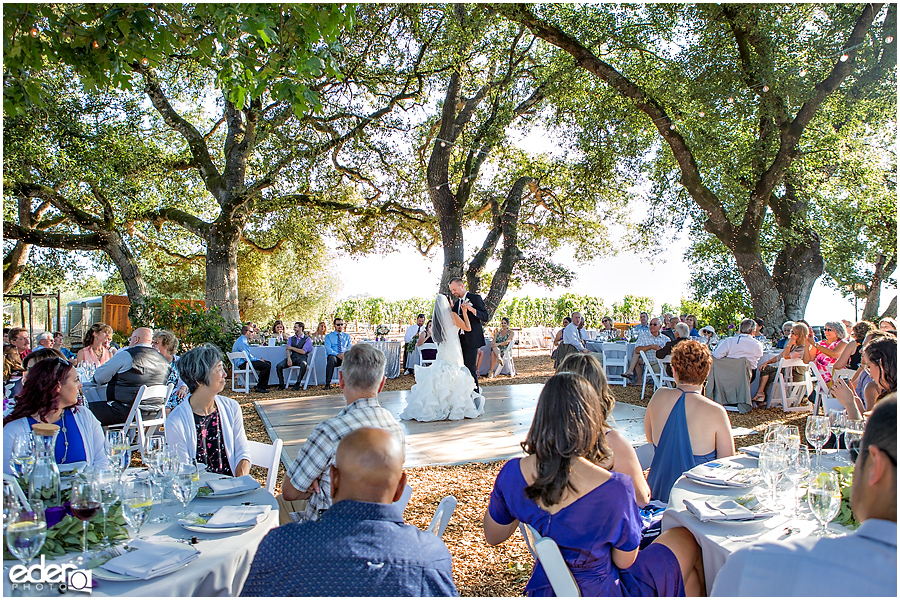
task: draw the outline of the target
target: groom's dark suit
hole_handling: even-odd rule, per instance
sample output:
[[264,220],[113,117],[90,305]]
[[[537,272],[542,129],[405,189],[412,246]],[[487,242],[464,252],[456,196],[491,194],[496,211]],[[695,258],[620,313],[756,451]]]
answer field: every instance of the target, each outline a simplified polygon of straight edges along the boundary
[[[470,332],[460,331],[460,342],[465,366],[468,368],[474,379],[476,387],[478,387],[477,356],[478,349],[484,346],[484,334],[482,323],[490,320],[481,296],[475,293],[467,292],[465,296],[475,310],[474,314],[469,313]],[[456,299],[452,309],[455,313],[461,316],[460,307],[460,299]]]

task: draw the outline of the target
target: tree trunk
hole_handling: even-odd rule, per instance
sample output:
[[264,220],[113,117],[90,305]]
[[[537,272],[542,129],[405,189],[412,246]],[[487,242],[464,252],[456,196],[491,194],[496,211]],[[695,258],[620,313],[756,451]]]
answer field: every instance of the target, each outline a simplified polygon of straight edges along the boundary
[[784,306],[773,280],[759,252],[755,251],[744,252],[734,251],[734,254],[738,268],[751,296],[754,316],[762,319],[766,324],[782,323],[786,320]]
[[886,317],[897,318],[897,296],[894,296],[886,310],[883,314],[878,317],[878,321]]
[[106,236],[107,242],[103,249],[118,268],[120,276],[125,286],[127,295],[131,304],[142,304],[149,295],[149,289],[143,278],[142,273],[130,249],[119,232],[109,232]]
[[[443,293],[449,292],[449,283],[452,278],[463,276],[465,262],[462,221],[460,212],[456,210],[441,210],[439,202],[434,203],[438,216],[444,255],[443,268],[439,291]],[[441,189],[437,191],[432,195],[442,195],[441,191],[452,197],[450,191]]]
[[807,230],[799,244],[791,244],[787,242],[777,256],[773,268],[773,280],[781,300],[783,311],[782,321],[770,321],[763,318],[766,323],[778,330],[784,321],[802,319],[804,315],[812,289],[816,281],[824,272],[825,263],[820,250],[819,236],[815,231]]
[[890,277],[896,268],[897,256],[891,257],[889,261],[883,253],[879,253],[876,263],[872,279],[868,287],[868,292],[864,309],[862,316],[862,320],[874,321],[878,316],[878,311],[880,306],[881,284],[886,277]]
[[14,246],[4,259],[3,286],[3,294],[9,293],[21,277],[24,271],[30,255],[31,245],[20,240],[17,240]]
[[239,307],[237,258],[239,245],[244,223],[233,221],[229,221],[219,218],[210,228],[207,238],[206,269],[206,292],[205,296],[207,308],[219,307],[223,317],[227,320],[240,321]]
[[485,299],[486,310],[492,317],[506,292],[511,274],[516,263],[521,259],[522,253],[517,244],[518,221],[523,191],[526,185],[536,182],[533,178],[526,176],[518,179],[513,185],[504,204],[501,216],[502,232],[504,243],[499,267],[494,275],[489,293]]

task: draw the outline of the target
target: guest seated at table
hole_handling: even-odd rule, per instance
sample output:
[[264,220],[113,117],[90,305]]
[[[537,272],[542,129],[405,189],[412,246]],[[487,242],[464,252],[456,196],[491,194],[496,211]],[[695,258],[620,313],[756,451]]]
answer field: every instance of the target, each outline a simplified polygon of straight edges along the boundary
[[[514,534],[520,522],[533,526],[540,535],[553,539],[571,570],[582,596],[667,596],[700,595],[703,577],[701,552],[691,532],[679,527],[666,531],[644,550],[640,550],[642,523],[631,478],[597,466],[610,459],[610,450],[603,434],[600,401],[597,393],[582,376],[571,373],[558,373],[547,381],[540,395],[534,418],[523,447],[527,456],[507,461],[497,476],[484,519],[484,533],[487,544],[498,545]],[[554,596],[542,563],[537,563],[524,592],[530,596]]]
[[402,509],[394,504],[403,494],[407,479],[403,470],[404,450],[399,440],[389,432],[380,428],[362,427],[350,432],[339,442],[330,472],[334,504],[318,521],[286,524],[269,532],[258,547],[241,595],[292,597],[331,596],[353,597],[368,596],[458,596],[452,573],[452,557],[443,542],[433,534],[404,523]]
[[510,322],[508,318],[505,317],[501,319],[501,328],[494,334],[494,338],[491,344],[491,361],[490,370],[487,376],[490,378],[498,375],[503,366],[501,360],[502,355],[514,340],[514,332],[509,328]]
[[230,398],[219,395],[224,389],[227,378],[223,363],[221,349],[207,342],[181,355],[178,362],[179,372],[190,393],[188,401],[182,402],[168,415],[165,426],[166,442],[178,453],[182,460],[194,459],[206,465],[209,472],[238,477],[248,474],[250,469],[250,450],[244,428],[242,412],[239,404]]
[[716,345],[720,342],[719,337],[716,333],[714,328],[710,325],[706,325],[699,330],[700,341],[709,347]]
[[[873,406],[875,399],[880,392],[880,390],[869,375],[865,367],[865,363],[861,353],[859,367],[854,375],[848,383],[858,397],[862,399],[864,405]],[[868,331],[862,343],[862,349],[875,340],[894,336],[878,329]]]
[[[145,327],[138,327],[132,334],[129,347],[118,352],[94,372],[93,382],[98,385],[106,385],[107,400],[91,402],[89,408],[104,426],[124,424],[141,386],[166,385],[171,371],[171,361],[152,347],[152,330]],[[158,408],[163,409],[165,401]]]
[[833,365],[842,352],[847,343],[844,339],[847,335],[845,327],[842,323],[834,321],[835,322],[827,322],[823,329],[825,337],[825,341],[821,343],[814,343],[813,346],[816,351],[815,358],[815,362],[821,375],[823,380],[827,383],[831,383],[831,365]]
[[855,461],[854,474],[850,494],[850,504],[854,515],[861,524],[857,530],[841,537],[827,538],[796,536],[785,541],[758,543],[739,549],[731,554],[716,576],[712,596],[849,597],[897,597],[897,404],[895,395],[877,406],[867,424]]
[[276,371],[279,381],[278,390],[285,390],[284,368],[299,367],[299,372],[295,384],[291,389],[295,391],[299,391],[305,374],[308,367],[308,359],[313,347],[313,341],[305,332],[305,325],[301,322],[294,322],[294,335],[287,340],[286,347],[286,359],[280,362],[276,367]]
[[76,354],[72,352],[64,346],[64,337],[62,333],[57,331],[53,333],[54,339],[54,348],[60,351],[66,359],[73,360],[76,358]]
[[896,392],[897,388],[897,339],[892,336],[887,336],[871,341],[863,347],[862,362],[872,381],[865,391],[863,399],[857,396],[852,388],[843,379],[839,378],[833,383],[832,392],[835,397],[847,411],[848,417],[852,419],[862,419],[865,412],[869,411],[889,394]]
[[649,316],[647,312],[642,311],[639,316],[639,323],[632,328],[634,333],[638,335],[642,332],[647,332],[650,330],[649,325]]
[[184,400],[188,393],[188,387],[180,377],[176,364],[178,357],[176,354],[181,341],[172,332],[165,330],[159,330],[153,333],[151,347],[158,351],[170,364],[170,374],[165,384],[173,384],[173,390],[166,404],[166,410],[171,411],[176,407]]
[[695,315],[687,315],[685,322],[690,328],[690,336],[694,337],[699,335],[697,318]]
[[20,356],[17,350],[14,346],[8,346],[4,351],[3,374],[3,378],[4,384],[8,383],[14,379],[20,377],[24,369]]
[[109,466],[105,451],[105,437],[100,423],[91,412],[80,403],[81,382],[74,366],[64,358],[56,357],[39,361],[31,366],[21,392],[17,395],[15,408],[3,420],[3,472],[11,474],[11,453],[12,443],[16,435],[31,435],[31,426],[37,422],[50,423],[61,426],[56,440],[55,459],[58,465],[85,461],[92,467]]
[[612,415],[615,405],[615,398],[610,390],[602,364],[594,354],[570,354],[563,362],[557,372],[569,372],[583,376],[591,385],[598,394],[601,424],[601,429],[609,449],[609,458],[598,465],[608,470],[627,475],[631,478],[635,493],[635,500],[639,508],[643,508],[650,500],[650,489],[644,477],[638,457],[632,445],[624,436],[609,425],[608,420]]
[[352,430],[361,427],[376,427],[388,430],[396,436],[401,443],[405,443],[403,431],[395,417],[380,405],[377,398],[386,380],[384,373],[386,358],[382,351],[369,344],[358,344],[347,350],[338,383],[348,406],[335,416],[320,423],[306,441],[284,478],[282,493],[286,501],[309,499],[301,520],[316,520],[321,512],[329,508],[332,502],[329,470],[338,442]]
[[755,327],[754,331],[753,336],[757,341],[764,345],[768,342],[768,338],[764,335],[764,321],[758,318],[754,318]]
[[787,321],[782,325],[781,332],[781,337],[777,342],[775,346],[776,349],[783,349],[786,343],[789,341],[790,335],[794,325],[794,321]]
[[53,336],[52,332],[45,331],[37,335],[36,346],[33,351],[43,348],[48,349],[53,347]]
[[53,359],[60,358],[68,360],[63,354],[54,348],[40,348],[28,354],[28,355],[22,363],[22,370],[20,376],[16,379],[14,384],[4,396],[4,416],[9,415],[14,408],[16,403],[16,397],[22,390],[30,368],[39,362],[48,359]]
[[[241,328],[241,334],[234,343],[232,348],[232,352],[244,351],[250,359],[252,365],[258,376],[257,384],[253,391],[264,394],[269,392],[268,387],[269,375],[270,377],[271,364],[269,360],[255,358],[249,344],[250,339],[256,339],[256,334],[249,323]],[[243,366],[245,359],[234,359],[234,365],[239,368]]]
[[[685,323],[680,323],[680,322],[674,325],[675,339],[668,342],[660,349],[656,351],[656,357],[659,359],[663,359],[671,354],[674,348],[682,341],[689,339],[689,326]],[[672,376],[671,365],[666,365],[667,375]]]
[[561,344],[564,331],[567,326],[572,322],[570,316],[565,316],[562,323],[562,328],[556,333],[552,344],[551,356],[555,361],[558,351],[558,346]]
[[271,337],[275,338],[276,343],[282,343],[286,341],[287,337],[285,333],[285,328],[283,322],[280,320],[275,320],[273,324],[272,333]]
[[746,358],[750,370],[755,370],[763,353],[763,348],[761,344],[751,336],[756,324],[752,319],[744,319],[739,326],[739,333],[734,336],[725,338],[721,340],[712,355],[714,359],[729,358]]
[[14,348],[20,361],[24,359],[30,352],[30,339],[28,330],[22,328],[14,327],[10,329],[9,336],[9,343],[12,348]]
[[[425,326],[425,330],[419,334],[417,341],[417,346],[420,347],[425,344],[433,344],[434,342],[432,335],[432,321],[430,318]],[[421,358],[425,360],[435,360],[437,355],[437,349],[426,349],[424,350],[420,350]]]
[[83,339],[83,348],[79,350],[76,356],[76,366],[91,365],[96,368],[106,363],[113,356],[109,349],[105,344],[112,336],[113,332],[111,327],[103,323],[94,323],[86,332]]
[[561,342],[557,350],[554,367],[556,368],[568,354],[576,352],[588,353],[590,351],[585,347],[581,331],[583,324],[583,318],[580,312],[573,312],[571,316],[571,322],[563,329],[562,334]]
[[332,381],[335,368],[342,365],[344,354],[352,345],[352,341],[349,335],[344,332],[345,321],[341,318],[337,317],[333,320],[334,331],[325,336],[324,343],[326,351],[326,361],[325,384],[323,389],[327,390],[332,388]]
[[643,366],[640,352],[654,352],[663,348],[670,340],[659,333],[661,325],[658,318],[653,318],[649,323],[649,330],[639,333],[636,344],[629,367],[623,375],[633,383],[641,381],[643,370]]
[[325,338],[327,334],[327,330],[325,321],[321,321],[318,325],[315,333],[311,336],[315,344],[316,343],[323,343]]
[[896,324],[894,319],[890,317],[884,317],[879,323],[879,329],[886,332],[891,333],[895,336],[897,335],[897,329]]
[[650,400],[644,419],[646,440],[655,446],[655,452],[648,478],[652,499],[667,502],[673,485],[683,472],[713,459],[731,456],[735,453],[730,422],[724,407],[700,394],[713,363],[709,349],[700,342],[688,340],[683,342],[673,351],[671,362],[676,388],[659,388]]
[[[607,316],[602,318],[602,327],[598,333],[598,339],[601,340],[605,337],[608,340],[613,340],[621,337],[619,331],[613,325],[613,320]],[[564,319],[564,326],[567,324]]]
[[858,370],[860,363],[863,343],[867,334],[877,328],[873,323],[866,321],[860,321],[854,325],[850,330],[850,336],[840,355],[832,366],[832,371],[843,369],[847,369]]
[[[808,364],[813,358],[814,352],[807,327],[802,323],[797,323],[793,327],[788,341],[785,345],[782,352],[762,364],[760,368],[760,376],[758,393],[751,399],[757,408],[766,405],[766,388],[770,379],[777,371],[778,362],[782,359],[801,359]],[[792,381],[803,377],[807,367],[793,367],[791,371]]]

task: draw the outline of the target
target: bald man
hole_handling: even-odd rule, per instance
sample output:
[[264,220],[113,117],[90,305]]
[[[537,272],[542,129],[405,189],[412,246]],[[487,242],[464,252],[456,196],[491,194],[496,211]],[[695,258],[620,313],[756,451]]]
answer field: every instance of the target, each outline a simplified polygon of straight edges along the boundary
[[[118,351],[109,361],[98,367],[92,378],[97,385],[107,385],[107,400],[103,402],[91,402],[89,408],[101,423],[106,426],[124,423],[139,390],[142,385],[166,385],[171,367],[169,362],[156,350],[151,347],[153,330],[145,327],[138,327],[131,335],[128,348]],[[154,411],[144,411],[149,415]],[[161,404],[166,401],[163,397]]]
[[436,536],[404,523],[401,509],[393,504],[402,496],[406,483],[403,448],[396,436],[384,429],[365,427],[354,430],[343,438],[336,449],[335,463],[330,467],[333,504],[318,521],[286,524],[269,532],[259,546],[241,596],[458,596],[452,577],[452,559],[445,545]]

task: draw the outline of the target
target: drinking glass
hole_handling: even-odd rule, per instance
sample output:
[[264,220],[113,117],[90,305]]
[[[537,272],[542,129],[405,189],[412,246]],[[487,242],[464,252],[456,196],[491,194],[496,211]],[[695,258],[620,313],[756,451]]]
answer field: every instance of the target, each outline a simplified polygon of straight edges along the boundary
[[828,411],[828,415],[830,430],[835,438],[835,449],[839,449],[839,442],[840,436],[844,428],[844,421],[846,413],[846,410],[842,409],[832,409]]
[[782,441],[786,438],[786,434],[784,432],[785,425],[778,423],[773,423],[768,425],[764,437],[764,443]]
[[823,472],[811,476],[807,495],[809,508],[822,527],[815,532],[821,537],[830,537],[825,525],[834,518],[840,509],[841,501],[841,492],[836,472]]
[[27,479],[34,464],[34,441],[33,436],[30,432],[16,434],[13,440],[11,450],[11,465],[17,477]]
[[98,468],[93,471],[92,478],[96,483],[100,492],[101,507],[103,515],[103,537],[99,547],[105,548],[110,546],[107,531],[107,513],[110,507],[118,501],[119,497],[119,472],[110,468]]
[[[844,440],[845,448],[850,449],[852,443],[858,443],[862,438],[865,430],[866,422],[864,419],[854,420],[856,419],[845,419]],[[854,462],[852,457],[850,457],[851,464]]]
[[805,434],[808,441],[813,444],[816,449],[816,467],[819,467],[822,447],[830,435],[830,425],[828,416],[811,415],[807,417],[805,430]]
[[783,425],[782,433],[784,434],[784,440],[788,447],[795,447],[800,445],[800,436],[799,427],[796,425]]
[[19,504],[10,482],[4,480],[3,485],[3,527],[5,528],[8,523],[10,518],[15,512],[19,510]]
[[166,446],[165,437],[161,435],[154,435],[147,439],[146,442],[145,448],[142,449],[142,456],[143,462],[149,466],[152,459],[152,455],[160,451],[164,450]]
[[94,517],[101,509],[101,491],[96,479],[91,478],[85,481],[77,481],[73,483],[71,490],[71,509],[73,516],[82,521],[82,548],[81,555],[76,560],[79,567],[87,564],[88,560],[86,536],[88,521]]
[[771,491],[771,507],[777,510],[784,507],[778,506],[777,489],[777,485],[787,468],[787,446],[782,442],[765,442],[760,450],[759,461],[759,469]]
[[140,529],[146,521],[152,509],[153,503],[152,489],[149,482],[137,479],[131,479],[121,482],[121,499],[123,511],[123,516],[128,524],[134,531],[134,538],[139,538]]
[[785,474],[792,481],[794,492],[794,504],[793,517],[799,517],[799,488],[800,482],[807,478],[810,472],[810,461],[809,450],[807,446],[803,446],[799,445],[788,447],[788,462]]
[[22,561],[23,566],[27,567],[30,560],[36,556],[44,544],[46,537],[47,528],[43,505],[39,500],[31,501],[31,510],[27,510],[23,507],[10,516],[9,522],[6,528],[6,541],[9,551],[17,558]]
[[199,477],[196,464],[192,462],[188,463],[183,463],[179,465],[173,481],[174,492],[176,497],[182,504],[182,511],[179,515],[180,519],[187,517],[187,506],[194,498],[199,490]]
[[111,467],[118,471],[121,474],[128,466],[128,458],[130,447],[126,439],[123,431],[118,429],[109,429],[107,433],[105,448],[106,454]]
[[[150,468],[150,475],[151,481],[158,492],[160,507],[164,509],[165,503],[166,491],[171,488],[176,466],[177,466],[171,455],[165,449],[157,452],[153,453]],[[162,523],[171,521],[170,517],[161,511],[157,517],[151,520],[152,523]]]

